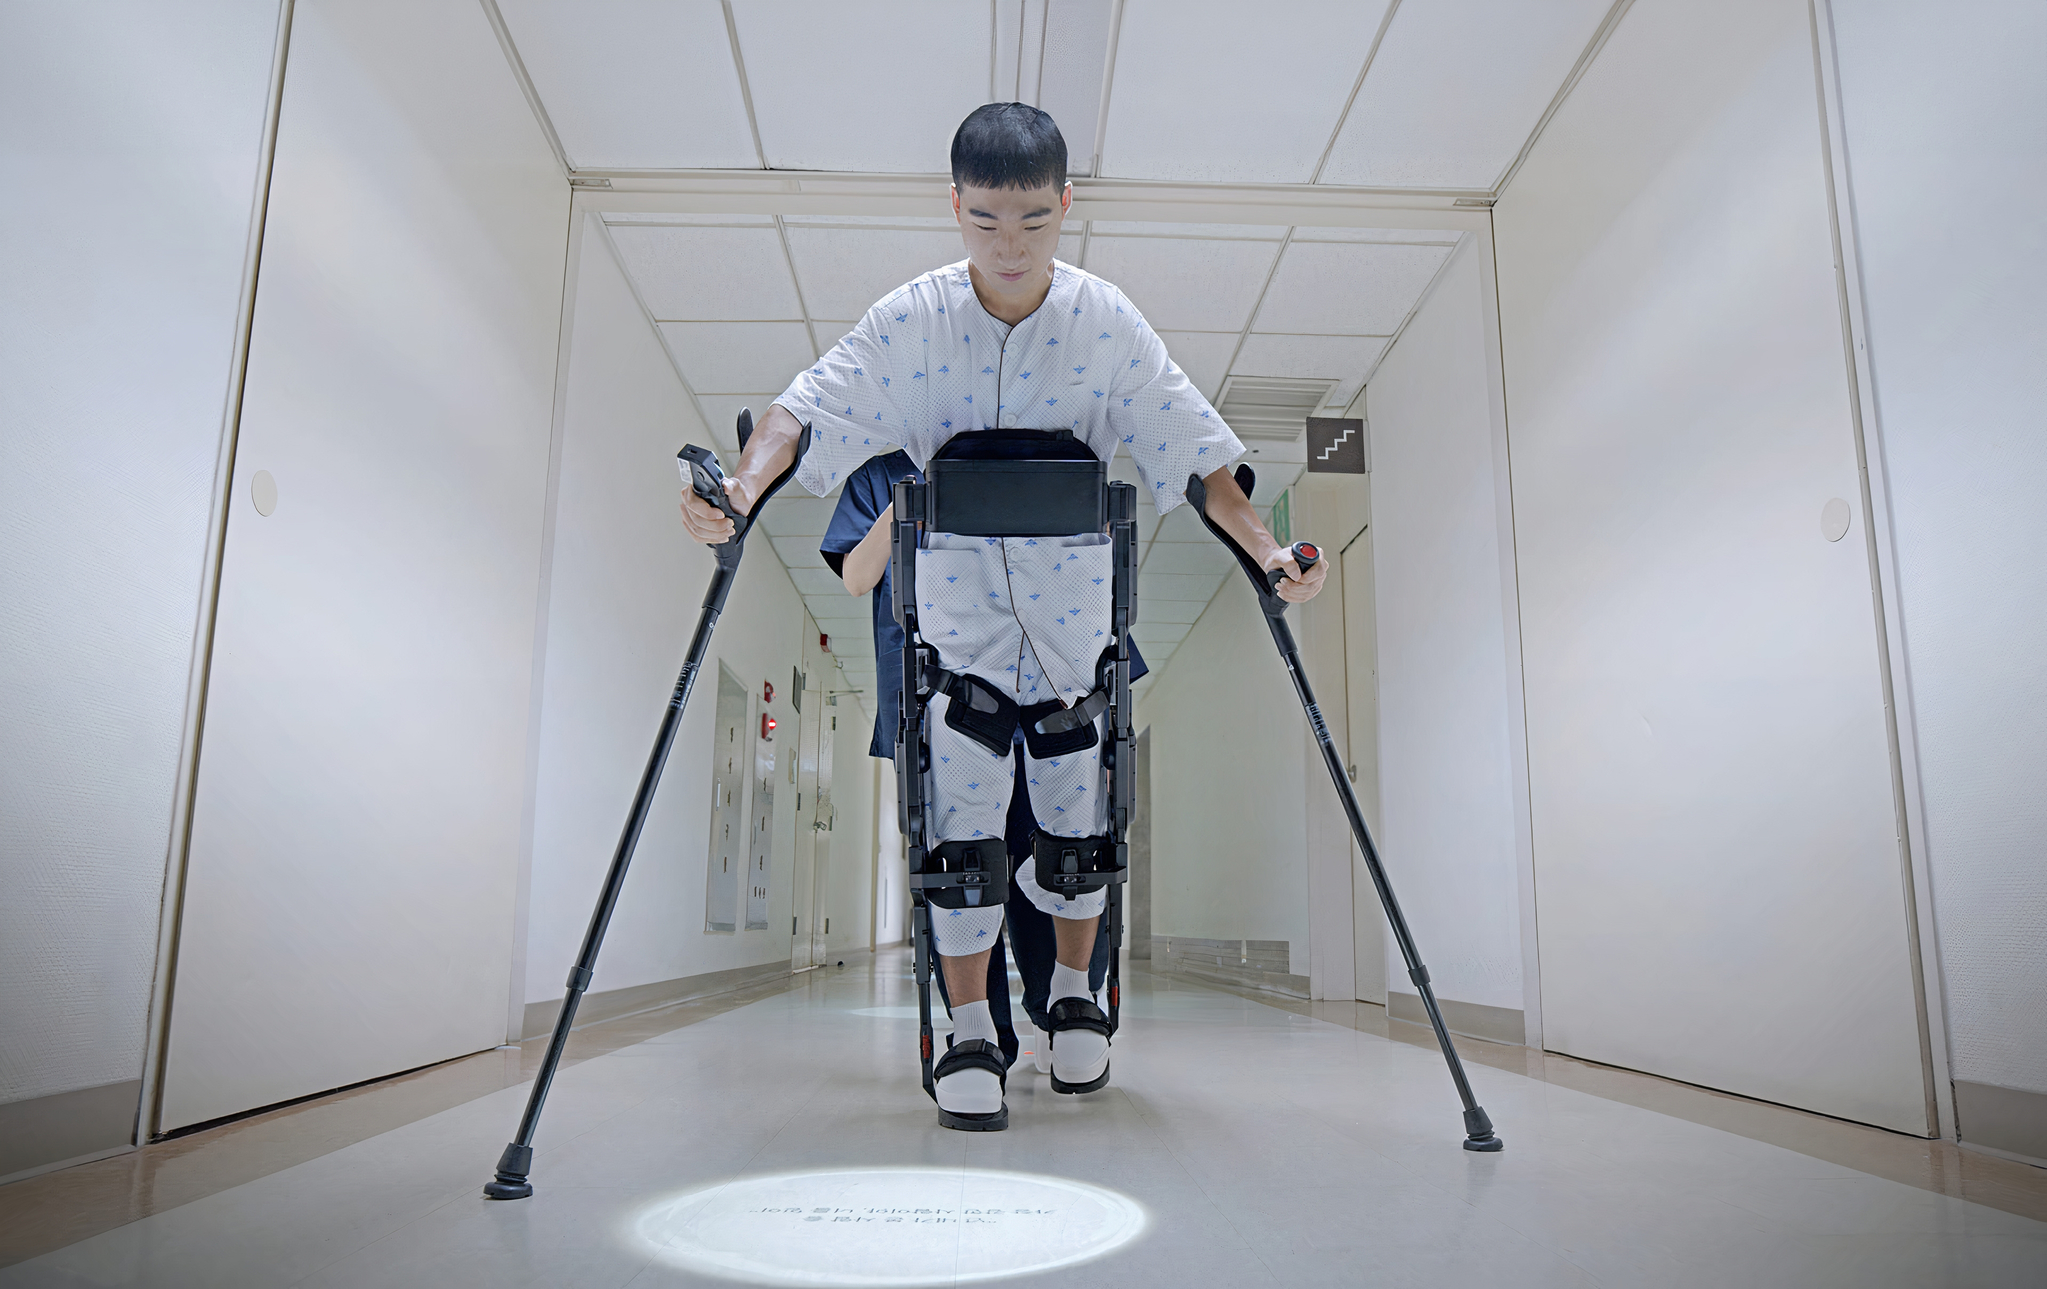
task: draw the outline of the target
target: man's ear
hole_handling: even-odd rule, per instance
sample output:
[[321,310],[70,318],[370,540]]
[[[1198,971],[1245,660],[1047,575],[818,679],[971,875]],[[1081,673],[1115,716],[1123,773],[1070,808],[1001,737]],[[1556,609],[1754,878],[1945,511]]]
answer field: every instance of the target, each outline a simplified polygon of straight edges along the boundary
[[1063,213],[1069,213],[1072,200],[1072,186],[1069,179],[1064,185],[1062,191],[1061,204]]
[[949,185],[951,207],[956,220],[960,217],[961,209],[961,197],[957,185]]

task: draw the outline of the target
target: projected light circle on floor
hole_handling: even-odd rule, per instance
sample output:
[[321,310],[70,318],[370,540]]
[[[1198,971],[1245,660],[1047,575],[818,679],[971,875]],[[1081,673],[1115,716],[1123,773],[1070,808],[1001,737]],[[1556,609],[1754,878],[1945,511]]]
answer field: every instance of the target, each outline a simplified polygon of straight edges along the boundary
[[739,1179],[661,1200],[634,1219],[633,1232],[657,1258],[681,1270],[753,1283],[788,1286],[915,1286],[978,1283],[1072,1266],[1107,1253],[1143,1233],[1146,1213],[1136,1201],[1109,1190],[1064,1178],[990,1170],[905,1167],[793,1173]]

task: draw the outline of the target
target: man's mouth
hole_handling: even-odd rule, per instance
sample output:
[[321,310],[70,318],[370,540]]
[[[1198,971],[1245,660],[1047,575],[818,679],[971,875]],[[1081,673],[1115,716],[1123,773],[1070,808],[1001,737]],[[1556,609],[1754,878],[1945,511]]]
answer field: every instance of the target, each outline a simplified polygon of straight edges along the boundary
[[998,271],[998,276],[1004,280],[1010,282],[1020,281],[1026,275],[1026,271],[1020,271],[1012,273]]

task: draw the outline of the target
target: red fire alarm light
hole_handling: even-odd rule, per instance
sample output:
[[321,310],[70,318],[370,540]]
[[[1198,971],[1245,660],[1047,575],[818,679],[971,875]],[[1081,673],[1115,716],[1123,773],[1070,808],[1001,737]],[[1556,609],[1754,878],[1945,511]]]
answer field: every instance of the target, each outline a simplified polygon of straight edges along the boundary
[[829,635],[824,633],[820,633],[820,650],[826,653],[831,653],[830,640]]
[[773,731],[778,727],[778,722],[770,715],[763,713],[761,717],[761,739],[765,741],[772,741]]
[[764,681],[763,688],[763,703],[769,703],[773,702],[775,695],[775,691],[771,681]]

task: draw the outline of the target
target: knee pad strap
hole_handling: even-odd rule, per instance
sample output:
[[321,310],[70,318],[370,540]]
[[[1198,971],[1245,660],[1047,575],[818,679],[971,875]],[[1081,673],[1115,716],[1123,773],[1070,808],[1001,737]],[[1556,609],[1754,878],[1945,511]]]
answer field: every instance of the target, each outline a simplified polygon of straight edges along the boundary
[[1036,881],[1046,891],[1070,898],[1100,890],[1107,884],[1124,880],[1123,867],[1118,861],[1118,848],[1109,837],[1065,838],[1052,836],[1040,829],[1033,835],[1032,844]]
[[[1004,843],[998,838],[943,842],[929,851],[921,873],[912,875],[912,883],[933,906],[952,909],[971,907],[1000,908],[1008,898],[1010,864]],[[977,903],[970,904],[967,897],[970,890],[982,893]]]

